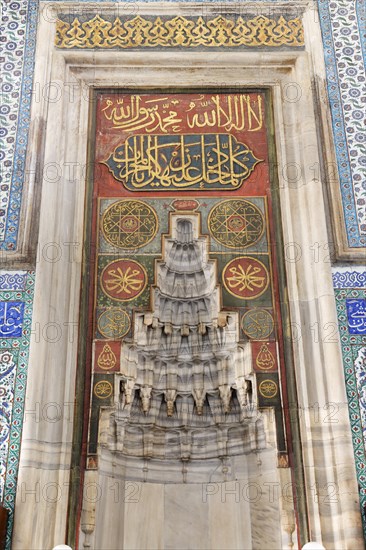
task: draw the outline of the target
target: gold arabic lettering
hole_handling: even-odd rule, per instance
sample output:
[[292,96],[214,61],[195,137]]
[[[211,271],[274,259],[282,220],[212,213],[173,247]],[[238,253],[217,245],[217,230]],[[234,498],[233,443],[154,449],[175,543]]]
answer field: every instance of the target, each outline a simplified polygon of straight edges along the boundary
[[116,269],[110,269],[107,273],[111,278],[105,280],[107,290],[110,291],[116,290],[117,294],[124,292],[127,294],[131,294],[131,291],[137,291],[141,289],[144,283],[144,281],[135,277],[140,276],[140,271],[137,269],[132,270],[129,266],[124,273],[120,267]]
[[258,276],[262,269],[258,267],[254,267],[250,264],[245,272],[242,265],[238,264],[238,266],[234,266],[229,269],[229,271],[232,275],[231,277],[227,277],[228,285],[231,289],[236,288],[240,292],[246,289],[252,291],[256,288],[261,289],[264,285],[266,281],[266,276]]
[[188,114],[192,112],[195,107],[195,103],[191,101],[189,110],[187,114],[187,122],[189,128],[200,128],[213,127],[222,128],[229,132],[234,129],[240,131],[244,130],[253,131],[258,131],[263,127],[262,106],[262,99],[260,95],[257,95],[257,105],[252,101],[250,96],[246,94],[227,96],[227,106],[223,105],[224,100],[219,94],[212,96],[211,100],[215,107],[203,112],[197,112],[191,115]]
[[[229,132],[233,130],[241,131],[246,130],[252,132],[259,131],[263,126],[262,103],[262,97],[258,94],[254,100],[250,94],[238,94],[223,96],[217,94],[207,99],[202,95],[196,99],[190,101],[186,114],[186,122],[189,128],[220,128]],[[138,95],[132,95],[129,103],[125,104],[125,100],[121,99],[114,101],[107,99],[102,111],[106,119],[112,122],[114,128],[131,131],[146,129],[147,134],[160,129],[164,133],[170,131],[176,133],[181,131],[183,120],[176,110],[169,109],[170,105],[177,105],[179,100],[171,100],[167,97],[152,99],[145,99]],[[161,105],[162,100],[166,102]]]
[[130,189],[155,188],[159,187],[166,188],[176,187],[185,188],[194,186],[204,189],[206,183],[208,189],[226,186],[237,189],[242,183],[253,171],[257,163],[261,162],[245,144],[237,141],[232,135],[220,134],[205,134],[198,136],[191,134],[179,135],[181,136],[143,135],[130,136],[123,145],[117,147],[108,159],[104,162],[117,180],[121,181]]
[[134,131],[144,129],[148,132],[159,130],[167,134],[169,128],[174,132],[178,132],[182,128],[178,125],[183,121],[178,116],[177,112],[173,110],[169,110],[168,114],[163,116],[159,112],[159,106],[157,103],[162,99],[149,100],[144,103],[149,103],[153,101],[157,104],[149,108],[141,106],[141,96],[137,95],[132,95],[130,105],[123,105],[123,100],[117,100],[117,107],[112,100],[106,100],[106,105],[102,110],[106,119],[112,121],[113,127],[130,131]]
[[117,360],[115,355],[111,348],[108,344],[105,344],[102,351],[99,356],[97,360],[97,364],[101,369],[105,370],[109,370],[115,367]]

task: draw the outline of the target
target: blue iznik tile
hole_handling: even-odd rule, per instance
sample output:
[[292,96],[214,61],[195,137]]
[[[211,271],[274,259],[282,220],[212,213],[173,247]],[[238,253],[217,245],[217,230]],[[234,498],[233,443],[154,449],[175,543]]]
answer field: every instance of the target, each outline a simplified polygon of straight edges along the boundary
[[348,323],[348,329],[350,334],[366,334],[366,299],[347,299],[346,302],[347,313]]
[[5,338],[16,338],[22,336],[22,331],[24,312],[24,302],[0,302],[0,337]]

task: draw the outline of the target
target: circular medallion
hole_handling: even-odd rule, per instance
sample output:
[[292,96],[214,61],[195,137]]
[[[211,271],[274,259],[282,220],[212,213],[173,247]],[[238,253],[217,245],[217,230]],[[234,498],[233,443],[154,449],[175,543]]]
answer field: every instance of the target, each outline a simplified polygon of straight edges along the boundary
[[223,271],[222,277],[225,288],[234,296],[244,299],[252,299],[256,298],[265,292],[269,284],[269,275],[267,269],[263,263],[256,259],[248,256],[249,257],[239,257],[232,260],[226,265]]
[[129,301],[139,296],[143,291],[147,284],[147,274],[145,268],[139,263],[133,260],[127,259],[120,259],[110,263],[103,269],[100,280],[103,292],[112,299],[120,301]]
[[106,338],[115,340],[121,338],[127,334],[130,328],[130,319],[129,315],[125,311],[118,308],[112,308],[105,311],[99,316],[98,321],[98,331]]
[[263,235],[265,225],[263,216],[259,208],[252,203],[242,199],[230,199],[219,203],[210,211],[208,219],[208,227],[213,238],[218,242],[230,248],[247,247],[252,245],[258,241]]
[[259,392],[261,396],[265,398],[270,399],[276,396],[277,394],[278,389],[277,385],[274,381],[270,379],[267,379],[262,381],[259,385]]
[[266,310],[262,309],[253,309],[246,312],[243,316],[241,320],[241,324],[243,332],[251,339],[256,340],[265,340],[269,337],[272,332],[274,328],[274,323],[272,315]]
[[105,380],[100,380],[102,381],[97,382],[94,387],[94,394],[100,399],[105,399],[109,398],[112,394],[113,390],[113,386],[112,385],[109,381]]
[[114,246],[121,248],[130,249],[139,248],[149,243],[156,235],[158,228],[158,221],[156,212],[144,202],[136,200],[121,200],[108,207],[104,213],[102,219],[102,232],[106,240]]

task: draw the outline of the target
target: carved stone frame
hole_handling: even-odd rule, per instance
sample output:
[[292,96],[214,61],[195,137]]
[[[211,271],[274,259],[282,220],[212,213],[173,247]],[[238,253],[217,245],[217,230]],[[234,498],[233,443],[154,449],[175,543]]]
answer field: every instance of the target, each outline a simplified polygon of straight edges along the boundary
[[[232,88],[236,86],[270,89],[272,93],[283,233],[290,309],[295,376],[299,405],[300,426],[310,539],[322,542],[326,548],[359,548],[363,545],[352,444],[340,346],[337,337],[337,323],[330,263],[328,256],[329,228],[326,193],[322,181],[314,179],[313,165],[325,166],[332,156],[331,131],[326,108],[318,106],[313,82],[318,81],[321,99],[325,99],[323,56],[320,32],[311,4],[305,11],[303,17],[307,41],[305,50],[179,51],[119,51],[57,50],[52,46],[55,32],[55,17],[42,16],[42,5],[38,32],[35,80],[42,90],[51,83],[61,92],[57,101],[48,100],[41,94],[40,101],[33,101],[32,112],[35,128],[29,143],[29,157],[38,154],[40,140],[44,142],[43,165],[61,167],[61,177],[44,177],[42,184],[33,325],[39,328],[40,337],[34,336],[31,343],[26,403],[16,508],[13,549],[51,547],[65,540],[68,517],[68,493],[72,455],[74,400],[78,344],[76,335],[80,316],[80,296],[86,191],[85,168],[87,161],[89,115],[93,88],[178,88]],[[193,13],[199,5],[152,4],[141,8],[146,13]],[[291,177],[291,169],[301,166],[301,177]],[[23,491],[37,491],[40,496],[36,507],[33,496]],[[71,178],[69,166],[83,169]],[[335,486],[337,498],[329,498],[329,488]],[[70,5],[57,5],[57,10],[70,9]],[[332,405],[337,413],[331,417],[328,411]],[[61,413],[56,418],[50,406]],[[313,494],[316,487],[320,490],[316,499]]]

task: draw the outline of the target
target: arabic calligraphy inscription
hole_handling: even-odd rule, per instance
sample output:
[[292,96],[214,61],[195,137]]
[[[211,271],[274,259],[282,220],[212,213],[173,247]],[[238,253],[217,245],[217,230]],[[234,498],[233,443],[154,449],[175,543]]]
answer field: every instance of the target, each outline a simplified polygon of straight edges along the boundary
[[122,182],[127,189],[132,191],[149,190],[164,190],[192,188],[202,190],[210,191],[218,189],[234,190],[240,188],[244,180],[248,178],[257,164],[261,162],[245,144],[240,142],[230,134],[217,134],[147,135],[138,134],[127,138],[125,142],[117,147],[105,162],[114,178]]
[[366,299],[347,299],[346,301],[348,324],[348,329],[351,334],[366,334]]
[[0,336],[4,338],[14,338],[22,336],[22,328],[24,313],[24,302],[0,302]]
[[274,327],[274,321],[272,316],[270,312],[264,309],[259,309],[255,308],[248,311],[242,316],[241,323],[242,329],[245,335],[251,339],[256,340],[264,340],[268,338],[273,331]]
[[223,283],[228,291],[235,296],[245,299],[253,299],[264,293],[269,284],[269,275],[267,269],[263,263],[256,259],[251,257],[239,257],[229,262],[225,267],[223,273]]
[[156,99],[149,99],[143,96],[135,95],[115,100],[107,99],[102,111],[105,119],[111,122],[112,127],[125,131],[132,132],[141,130],[151,133],[156,131],[168,134],[182,133],[186,130],[208,130],[214,128],[220,131],[230,132],[234,130],[256,132],[263,128],[262,98],[259,94],[254,96],[248,94],[208,95],[201,94],[198,98],[192,97],[187,105],[183,99],[168,97]]
[[105,294],[114,300],[123,301],[129,301],[135,298],[141,294],[145,288],[147,283],[147,275],[144,267],[137,262],[129,259],[120,259],[122,260],[113,261],[105,267],[101,275],[101,286]]
[[120,347],[121,349],[120,341],[108,341],[108,342],[97,340],[95,344],[94,372],[103,372],[107,371],[111,372],[119,369],[120,357]]
[[110,308],[105,311],[99,316],[98,321],[98,330],[102,336],[106,338],[115,339],[121,338],[127,334],[130,328],[130,318],[127,312],[118,308]]
[[261,396],[267,399],[271,399],[277,395],[278,389],[277,385],[274,381],[270,379],[267,379],[262,381],[259,385],[259,392]]

